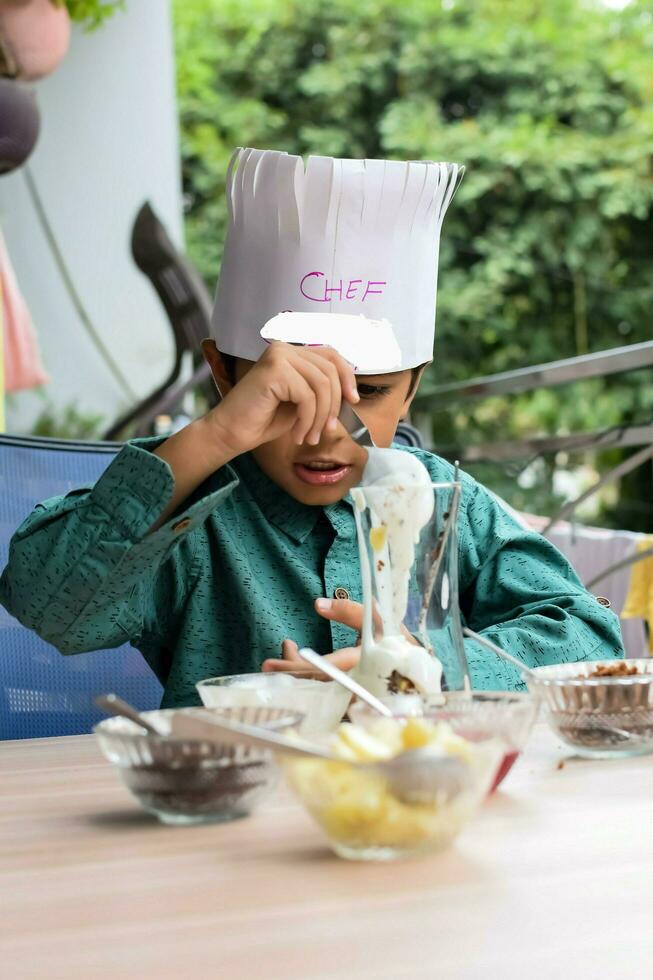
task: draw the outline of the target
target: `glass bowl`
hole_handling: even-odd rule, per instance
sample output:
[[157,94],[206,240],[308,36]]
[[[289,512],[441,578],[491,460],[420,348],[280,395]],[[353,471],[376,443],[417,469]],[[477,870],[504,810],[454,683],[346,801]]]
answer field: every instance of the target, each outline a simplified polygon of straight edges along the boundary
[[320,735],[333,731],[342,720],[352,696],[336,682],[309,678],[300,674],[294,675],[290,672],[266,673],[261,672],[212,678],[200,681],[196,687],[204,705],[211,708],[224,707],[237,707],[273,706],[301,712],[304,717],[299,730],[305,737]]
[[[280,764],[288,785],[327,836],[332,848],[338,856],[352,860],[385,860],[432,853],[445,848],[469,821],[487,793],[504,751],[504,744],[497,738],[484,738],[468,743],[451,733],[457,745],[444,754],[457,755],[464,763],[465,778],[457,786],[446,785],[428,802],[408,802],[395,794],[382,772],[369,768],[360,761],[308,759],[281,757]],[[376,717],[380,725],[396,724],[394,720]],[[340,728],[356,728],[361,732],[361,728],[347,723]],[[411,724],[422,724],[423,719],[412,719]],[[321,739],[328,746],[330,739]],[[438,758],[433,765],[441,765]]]
[[[472,741],[482,738],[499,737],[504,744],[504,752],[488,792],[494,792],[507,775],[526,745],[539,709],[539,698],[526,692],[488,691],[462,692],[463,691],[445,692],[433,699],[423,703],[419,712],[413,704],[405,715],[400,703],[388,698],[385,702],[396,714],[405,717],[419,713],[427,719],[447,721],[456,733]],[[379,716],[360,701],[350,707],[349,714],[352,720],[364,726],[371,724]]]
[[[554,732],[580,755],[597,758],[614,758],[645,754],[653,752],[653,659],[633,659],[625,661],[589,661],[554,665],[536,668],[528,679],[529,688],[541,696],[547,719]],[[626,676],[590,677],[599,668],[611,668],[619,663],[634,666],[638,673]]]
[[[127,718],[113,717],[99,723],[94,729],[100,747],[106,759],[116,766],[124,784],[145,810],[156,815],[163,823],[185,825],[216,821],[226,821],[247,815],[275,785],[278,779],[278,768],[269,751],[241,746],[229,746],[207,741],[152,735]],[[256,724],[282,732],[301,723],[301,713],[274,707],[236,708],[213,712],[240,722]],[[164,731],[169,730],[171,717],[178,709],[142,712],[143,716]],[[206,708],[180,709],[204,716]]]
[[494,792],[507,776],[525,747],[536,719],[539,707],[539,698],[527,692],[489,691],[468,692],[443,692],[444,705],[427,705],[426,711],[428,716],[447,720],[458,734],[473,740],[479,731],[487,735],[496,733],[505,743],[506,749],[489,792]]

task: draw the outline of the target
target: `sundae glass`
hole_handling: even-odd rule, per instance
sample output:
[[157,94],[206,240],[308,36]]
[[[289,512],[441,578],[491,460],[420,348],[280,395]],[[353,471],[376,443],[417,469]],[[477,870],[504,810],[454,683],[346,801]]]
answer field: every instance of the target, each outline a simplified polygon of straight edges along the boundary
[[460,490],[459,482],[432,483],[427,470],[415,455],[401,451],[371,449],[369,453],[390,454],[397,460],[382,477],[352,490],[360,556],[364,611],[361,660],[355,678],[379,698],[400,694],[419,694],[423,699],[431,698],[442,690],[468,690],[470,685],[464,650],[458,602],[457,538],[456,527]]

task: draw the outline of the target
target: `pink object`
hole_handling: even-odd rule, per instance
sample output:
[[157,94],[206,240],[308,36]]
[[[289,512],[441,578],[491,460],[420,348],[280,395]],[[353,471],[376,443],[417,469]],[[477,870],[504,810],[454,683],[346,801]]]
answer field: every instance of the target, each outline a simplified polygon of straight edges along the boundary
[[54,71],[63,59],[68,49],[70,37],[70,18],[64,5],[57,6],[50,0],[0,0],[0,37],[4,46],[16,65],[19,78],[30,81],[44,77]]
[[489,791],[488,796],[495,792],[495,791],[510,771],[520,754],[519,750],[511,750],[505,754],[496,774],[492,785]]
[[18,287],[13,269],[11,265],[4,241],[0,234],[0,291],[2,295],[2,314],[3,322],[5,390],[9,392],[30,388],[47,383],[49,379],[42,365],[31,317],[24,299]]

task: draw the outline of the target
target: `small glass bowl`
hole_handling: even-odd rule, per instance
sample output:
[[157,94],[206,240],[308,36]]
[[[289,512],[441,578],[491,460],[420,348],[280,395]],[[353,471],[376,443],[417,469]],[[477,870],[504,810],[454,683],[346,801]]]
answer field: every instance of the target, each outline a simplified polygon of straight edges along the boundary
[[[278,780],[278,768],[269,751],[242,746],[229,746],[207,741],[152,735],[127,718],[113,717],[100,722],[94,729],[100,747],[106,759],[116,766],[125,785],[146,811],[156,815],[163,823],[181,825],[228,821],[247,815],[272,789]],[[143,712],[143,716],[163,731],[170,730],[170,719],[178,710],[196,714],[218,714],[236,721],[258,725],[279,731],[295,728],[302,720],[301,713],[273,707],[227,709],[219,712],[207,712],[205,708],[163,710]]]
[[494,792],[507,776],[525,747],[536,719],[539,707],[539,698],[527,692],[490,691],[460,692],[443,692],[444,704],[436,706],[427,705],[428,716],[448,721],[457,733],[473,740],[478,732],[499,735],[505,743],[506,749],[489,792]]
[[343,718],[352,696],[336,682],[310,678],[290,672],[262,672],[210,678],[195,684],[203,704],[209,708],[271,706],[302,712],[303,719],[299,729],[303,736],[317,736],[333,731]]
[[351,860],[385,861],[400,858],[430,854],[445,848],[469,821],[486,795],[504,751],[504,744],[498,739],[482,738],[469,746],[469,778],[456,792],[444,791],[431,802],[409,803],[394,794],[382,773],[370,769],[358,762],[280,757],[280,764],[288,785],[327,836],[331,847],[338,856]]
[[653,659],[633,659],[626,662],[637,668],[637,675],[589,677],[598,667],[614,665],[615,661],[588,661],[554,665],[536,668],[528,679],[529,688],[540,696],[546,709],[546,717],[554,732],[580,755],[592,758],[616,758],[653,753]]
[[[472,741],[482,738],[499,737],[504,744],[504,754],[500,762],[489,792],[494,792],[507,775],[525,746],[536,718],[539,706],[539,699],[526,692],[490,691],[478,691],[470,692],[445,692],[422,704],[421,715],[433,721],[447,721],[456,733]],[[353,721],[364,726],[368,725],[379,716],[360,701],[350,707],[349,714]],[[401,708],[389,699],[384,701],[398,716],[405,715]],[[415,706],[405,716],[417,714]]]

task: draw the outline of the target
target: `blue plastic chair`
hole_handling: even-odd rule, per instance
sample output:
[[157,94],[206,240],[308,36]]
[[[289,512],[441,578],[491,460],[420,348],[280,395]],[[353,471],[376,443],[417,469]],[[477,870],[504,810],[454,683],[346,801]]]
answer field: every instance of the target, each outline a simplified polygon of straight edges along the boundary
[[[129,646],[64,657],[56,649],[22,626],[0,605],[0,740],[89,733],[103,715],[93,704],[93,697],[100,692],[115,691],[142,710],[158,707],[162,693],[161,685],[139,652]],[[9,540],[17,527],[39,501],[95,483],[120,447],[113,443],[83,443],[43,438],[0,436],[0,569],[7,563]]]

